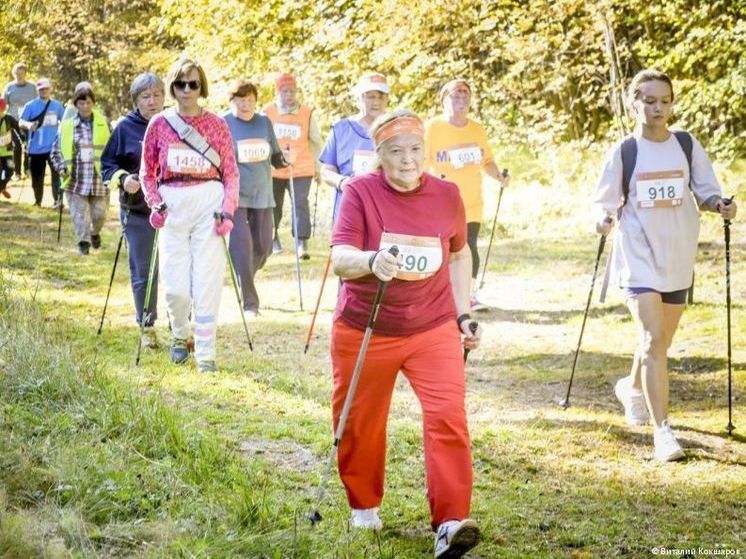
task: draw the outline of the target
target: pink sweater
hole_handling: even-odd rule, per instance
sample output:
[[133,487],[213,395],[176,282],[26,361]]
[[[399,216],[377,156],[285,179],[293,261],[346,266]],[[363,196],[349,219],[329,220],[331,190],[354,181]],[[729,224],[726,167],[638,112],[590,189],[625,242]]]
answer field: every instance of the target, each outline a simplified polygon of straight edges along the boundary
[[192,161],[201,159],[201,156],[181,143],[178,136],[162,114],[155,115],[148,125],[143,142],[142,161],[140,168],[140,178],[146,202],[151,208],[163,202],[157,188],[166,182],[169,186],[189,187],[206,181],[217,180],[223,182],[225,193],[222,211],[233,214],[238,203],[239,176],[232,139],[228,125],[223,119],[211,112],[205,110],[201,115],[195,117],[183,116],[184,120],[198,131],[218,153],[221,159],[222,175],[213,165],[198,164],[199,171],[180,172],[172,167],[174,152],[172,152],[172,166],[169,168],[169,148],[182,148],[181,154],[189,157]]

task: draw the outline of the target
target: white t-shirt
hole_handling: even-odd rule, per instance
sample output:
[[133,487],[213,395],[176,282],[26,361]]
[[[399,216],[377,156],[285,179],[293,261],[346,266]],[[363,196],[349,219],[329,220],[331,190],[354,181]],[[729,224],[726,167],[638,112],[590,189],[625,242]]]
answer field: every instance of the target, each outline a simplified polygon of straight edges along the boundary
[[[693,136],[692,169],[691,179],[686,157],[676,137],[672,134],[665,142],[654,142],[637,136],[638,151],[635,168],[630,181],[628,199],[622,210],[618,231],[614,237],[611,275],[621,287],[646,287],[662,292],[669,292],[688,288],[691,284],[699,232],[699,206],[713,195],[721,196],[721,190],[710,161],[700,143]],[[602,214],[615,214],[622,200],[622,172],[621,141],[607,153],[594,202]],[[651,198],[666,198],[669,194],[676,198],[661,205],[652,203]],[[640,185],[640,194],[646,200],[638,200],[638,179],[647,181]],[[668,182],[654,181],[654,177],[669,177]],[[683,190],[675,178],[683,175]]]

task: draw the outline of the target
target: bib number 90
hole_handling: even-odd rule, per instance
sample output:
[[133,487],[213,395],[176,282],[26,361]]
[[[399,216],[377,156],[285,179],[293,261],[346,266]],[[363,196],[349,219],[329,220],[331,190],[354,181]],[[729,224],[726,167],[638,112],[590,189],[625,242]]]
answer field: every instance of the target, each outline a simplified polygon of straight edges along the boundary
[[404,257],[403,261],[402,266],[405,271],[411,271],[424,272],[427,268],[428,260],[426,256],[420,256],[418,257],[412,254],[409,254]]

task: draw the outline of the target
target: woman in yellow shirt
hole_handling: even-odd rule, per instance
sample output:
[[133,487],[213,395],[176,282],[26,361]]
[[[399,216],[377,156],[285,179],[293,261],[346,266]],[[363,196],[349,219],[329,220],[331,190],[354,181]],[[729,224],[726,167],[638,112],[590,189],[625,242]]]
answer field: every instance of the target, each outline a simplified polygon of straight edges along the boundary
[[483,209],[482,190],[482,172],[501,182],[501,187],[508,187],[509,177],[503,177],[496,164],[483,126],[468,117],[471,99],[471,88],[465,79],[455,79],[442,86],[439,97],[443,110],[442,115],[436,117],[427,122],[425,135],[426,151],[426,168],[435,175],[457,184],[465,207],[467,224],[468,242],[472,256],[472,284],[471,307],[472,312],[488,308],[477,300],[475,290],[480,261],[477,246],[477,240],[482,220]]

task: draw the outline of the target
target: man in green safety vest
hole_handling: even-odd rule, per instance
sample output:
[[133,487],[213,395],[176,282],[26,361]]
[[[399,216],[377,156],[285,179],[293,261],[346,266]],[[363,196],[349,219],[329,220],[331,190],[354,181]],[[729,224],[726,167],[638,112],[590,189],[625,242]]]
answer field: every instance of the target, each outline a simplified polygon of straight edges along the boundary
[[66,192],[69,209],[78,243],[78,250],[81,255],[88,255],[90,247],[97,249],[101,246],[100,232],[103,227],[109,202],[109,191],[102,179],[100,159],[104,148],[110,136],[110,127],[99,111],[94,111],[95,97],[91,89],[81,88],[73,95],[72,102],[79,113],[74,118],[62,122],[51,153],[52,164],[62,177],[62,189]]

